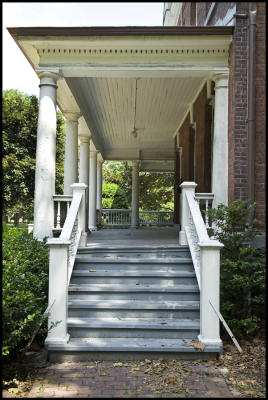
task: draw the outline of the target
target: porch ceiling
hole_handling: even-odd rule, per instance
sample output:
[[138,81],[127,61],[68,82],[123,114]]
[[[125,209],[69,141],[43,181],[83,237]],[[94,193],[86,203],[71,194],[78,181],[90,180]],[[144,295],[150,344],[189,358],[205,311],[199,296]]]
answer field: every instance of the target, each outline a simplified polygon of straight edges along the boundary
[[[58,79],[57,102],[62,112],[80,112],[82,116],[79,122],[79,133],[90,135],[95,146],[105,160],[142,160],[143,169],[164,171],[170,169],[174,154],[173,139],[186,114],[206,80],[216,73],[228,71],[228,52],[232,37],[232,27],[116,27],[68,28],[45,28],[7,28],[33,67],[36,71],[49,70],[58,72],[63,79]],[[135,127],[136,134],[132,134]],[[167,160],[167,164],[160,161]]]
[[[173,159],[174,147],[174,141],[173,136],[189,105],[193,100],[203,81],[201,77],[176,78],[98,78],[66,78],[67,83],[80,109],[91,132],[95,145],[101,152],[104,159],[115,160],[134,159],[148,160],[167,159]],[[136,127],[136,135],[131,134]]]

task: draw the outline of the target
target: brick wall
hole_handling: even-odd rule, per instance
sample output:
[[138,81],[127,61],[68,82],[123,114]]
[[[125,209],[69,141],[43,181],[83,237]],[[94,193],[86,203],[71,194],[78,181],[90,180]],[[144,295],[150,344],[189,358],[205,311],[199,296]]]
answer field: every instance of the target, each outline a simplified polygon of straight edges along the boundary
[[256,146],[255,169],[255,199],[257,203],[256,212],[256,218],[265,223],[266,205],[265,199],[266,195],[266,186],[265,182],[266,178],[266,102],[266,95],[265,91],[266,85],[266,4],[260,1],[257,5],[256,46]]
[[[237,16],[233,37],[232,55],[233,59],[233,63],[231,66],[230,72],[233,88],[231,88],[233,98],[230,111],[231,115],[231,126],[233,137],[229,147],[233,144],[233,165],[231,170],[233,174],[233,187],[230,192],[233,192],[233,198],[230,198],[231,201],[238,199],[244,200],[248,199],[248,141],[247,137],[248,133],[247,114],[247,59],[248,53],[247,49],[248,43],[248,39],[247,18],[242,18]],[[242,14],[247,13],[247,9],[248,3],[237,3],[237,14]]]
[[228,10],[233,9],[236,4],[238,4],[239,3],[217,2],[214,9],[210,19],[208,25],[216,25],[217,21],[219,20],[223,20],[228,12]]

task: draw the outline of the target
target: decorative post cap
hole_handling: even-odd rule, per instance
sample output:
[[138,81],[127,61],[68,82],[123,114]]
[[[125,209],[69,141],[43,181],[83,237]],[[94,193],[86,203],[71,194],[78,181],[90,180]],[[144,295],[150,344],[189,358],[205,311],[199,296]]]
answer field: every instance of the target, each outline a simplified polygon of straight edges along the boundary
[[182,182],[179,186],[183,189],[195,189],[198,185],[194,182]]

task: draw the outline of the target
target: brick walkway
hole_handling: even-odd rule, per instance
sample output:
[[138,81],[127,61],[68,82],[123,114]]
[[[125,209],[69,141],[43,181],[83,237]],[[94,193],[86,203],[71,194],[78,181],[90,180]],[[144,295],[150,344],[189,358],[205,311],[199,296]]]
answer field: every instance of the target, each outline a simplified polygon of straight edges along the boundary
[[[175,372],[173,377],[168,376],[164,377],[165,371],[161,374],[152,376],[145,372],[148,367],[146,364],[142,367],[133,366],[139,362],[122,362],[124,363],[110,361],[98,362],[79,363],[71,362],[65,362],[54,364],[49,364],[41,369],[28,396],[37,398],[41,397],[97,398],[111,398],[115,397],[124,398],[130,398],[153,397],[157,398],[168,397],[235,397],[226,384],[224,375],[217,370],[211,367],[207,367],[203,364],[199,365],[192,365],[190,361],[182,366],[187,373],[183,376]],[[166,380],[167,384],[159,390],[158,379]],[[173,370],[179,370],[180,366]]]

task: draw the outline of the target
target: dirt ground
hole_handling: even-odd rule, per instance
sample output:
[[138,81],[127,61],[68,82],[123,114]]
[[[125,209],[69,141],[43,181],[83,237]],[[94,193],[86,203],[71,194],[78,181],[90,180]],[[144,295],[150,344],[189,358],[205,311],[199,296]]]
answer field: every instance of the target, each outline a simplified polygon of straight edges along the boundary
[[[217,358],[206,361],[158,360],[151,361],[147,360],[143,361],[111,362],[111,365],[123,371],[124,367],[128,367],[128,373],[132,376],[138,375],[143,377],[144,385],[152,394],[144,397],[199,397],[223,397],[220,392],[220,385],[215,384],[222,379],[229,391],[229,397],[240,398],[266,398],[266,342],[265,335],[263,334],[251,340],[239,340],[243,351],[240,355],[232,341],[225,340],[223,346],[223,354]],[[52,363],[47,363],[43,356],[44,352],[30,352],[18,361],[8,364],[2,363],[2,397],[28,397],[35,382],[42,376],[44,369],[53,367]],[[193,382],[201,382],[207,377],[215,381],[214,396],[208,395],[203,390],[193,392]],[[101,375],[107,376],[104,363]],[[219,396],[215,392],[218,386]],[[129,397],[137,397],[130,393]],[[71,397],[62,395],[57,397]],[[29,396],[33,397],[44,397],[42,396]]]

